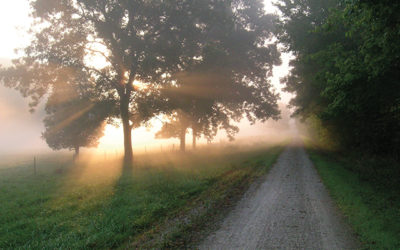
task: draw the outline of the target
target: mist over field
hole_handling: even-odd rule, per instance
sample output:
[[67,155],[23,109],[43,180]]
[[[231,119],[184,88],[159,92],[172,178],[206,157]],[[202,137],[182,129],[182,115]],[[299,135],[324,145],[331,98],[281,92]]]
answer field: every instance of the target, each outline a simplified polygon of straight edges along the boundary
[[[28,154],[29,155],[53,152],[41,137],[42,132],[44,131],[43,120],[45,116],[44,105],[46,100],[42,100],[40,105],[31,114],[29,111],[29,105],[27,98],[22,98],[20,93],[15,90],[0,85],[0,155]],[[291,94],[281,90],[283,86],[280,82],[280,79],[287,74],[289,59],[292,57],[288,54],[283,54],[283,62],[281,66],[274,66],[273,75],[270,79],[274,87],[280,94],[281,98],[279,106],[282,118],[277,121],[269,120],[265,123],[257,122],[253,126],[246,120],[239,123],[239,133],[235,136],[235,140],[231,142],[226,138],[224,132],[220,132],[214,140],[214,143],[231,143],[233,144],[253,142],[275,142],[292,136],[295,130],[295,119],[290,117],[291,112],[287,106],[288,102],[291,98]],[[133,147],[138,153],[142,153],[145,149],[159,151],[162,144],[166,150],[166,148],[178,147],[179,141],[176,139],[155,139],[154,134],[155,130],[153,125],[148,128],[143,127],[133,131]],[[111,135],[105,135],[100,141],[98,148],[89,149],[90,152],[104,153],[104,151],[109,151],[113,153],[117,150],[118,152],[122,151],[123,143],[122,132],[121,127],[116,127],[108,124],[107,130],[111,131]],[[10,65],[10,59],[2,58],[0,64],[6,66]],[[199,144],[207,144],[206,140],[200,139]],[[187,142],[190,144],[191,135],[187,134]],[[155,119],[155,126],[159,129],[159,121]],[[68,150],[61,151],[68,153]]]
[[21,97],[20,93],[14,90],[1,86],[0,87],[0,136],[1,140],[0,145],[0,154],[17,153],[32,153],[36,151],[49,151],[49,149],[45,143],[40,137],[44,127],[43,126],[42,122],[44,115],[43,107],[40,107],[37,112],[31,113],[28,110],[28,104],[26,100]]
[[[1,140],[0,145],[0,155],[17,154],[33,154],[48,153],[52,151],[41,137],[41,134],[44,130],[42,121],[45,115],[42,104],[37,108],[35,112],[31,113],[28,110],[28,102],[16,91],[0,85],[0,136]],[[285,109],[285,104],[279,105],[283,110],[283,119],[276,121],[271,120],[264,123],[258,123],[251,125],[247,122],[241,122],[239,126],[240,130],[232,143],[251,141],[277,141],[281,137],[283,139],[289,137],[293,131],[295,124],[294,120],[290,120],[288,116],[290,111]],[[146,133],[145,136],[141,136],[139,140],[133,140],[133,147],[141,153],[147,145],[148,149],[160,150],[160,144],[166,147],[177,146],[179,142],[175,139],[155,139],[151,128],[140,128],[141,133]],[[100,154],[105,150],[114,152],[116,147],[118,151],[122,150],[122,140],[115,140],[115,133],[112,136],[103,138],[98,148]],[[214,143],[228,142],[223,133],[215,138]],[[109,129],[116,130],[117,135],[123,131],[110,125]],[[187,135],[188,142],[190,145],[190,135]],[[200,143],[204,144],[206,141],[200,139]],[[138,133],[133,132],[134,135]]]

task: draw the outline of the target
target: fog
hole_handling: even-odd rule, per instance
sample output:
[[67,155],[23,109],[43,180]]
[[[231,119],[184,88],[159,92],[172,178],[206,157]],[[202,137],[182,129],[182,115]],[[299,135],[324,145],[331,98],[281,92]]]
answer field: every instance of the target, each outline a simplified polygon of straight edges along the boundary
[[[44,130],[42,121],[44,117],[43,102],[32,114],[28,110],[28,101],[22,97],[17,91],[0,86],[0,155],[23,153],[44,153],[51,152],[51,149],[46,145],[45,141],[41,138],[41,134]],[[270,120],[265,123],[258,122],[252,126],[246,119],[237,125],[240,129],[233,142],[229,142],[224,132],[219,132],[212,143],[234,143],[254,141],[274,141],[278,140],[282,137],[287,137],[293,131],[294,122],[289,117],[289,110],[285,109],[285,104],[281,104],[282,119],[278,121],[274,121]],[[133,131],[133,144],[134,150],[141,152],[145,150],[163,150],[167,150],[173,147],[178,149],[179,139],[155,139],[154,134],[160,126],[158,123],[149,128],[141,127]],[[109,125],[106,129],[106,134],[101,140],[97,150],[101,152],[108,151],[122,151],[123,143],[123,138],[122,129]],[[191,141],[191,135],[189,132],[186,137],[189,148]],[[203,139],[199,139],[199,145],[208,143]]]
[[22,153],[27,153],[35,151],[47,151],[48,148],[44,141],[40,138],[43,130],[42,120],[44,116],[43,104],[39,106],[36,112],[32,113],[29,112],[28,103],[26,99],[22,98],[18,92],[0,85],[0,143],[0,154],[15,153],[24,152]]
[[[47,153],[52,151],[41,137],[44,127],[42,121],[45,115],[44,108],[45,99],[43,100],[33,113],[29,113],[28,99],[23,98],[20,93],[15,90],[0,85],[0,155],[19,154],[32,154]],[[290,117],[290,111],[287,107],[287,104],[290,99],[290,94],[283,92],[279,79],[287,73],[290,55],[283,54],[282,59],[282,65],[274,68],[273,75],[270,79],[272,84],[281,97],[280,103],[280,107],[282,119],[277,121],[269,120],[264,123],[258,122],[252,126],[246,119],[237,124],[240,130],[233,142],[229,142],[224,132],[219,132],[212,143],[229,143],[233,144],[254,142],[259,141],[278,141],[281,139],[289,137],[294,132],[295,122]],[[163,124],[158,120],[154,120],[152,126],[148,128],[143,127],[133,130],[132,137],[134,151],[141,153],[145,151],[156,151],[178,149],[179,145],[179,139],[155,139],[154,135]],[[117,153],[122,152],[123,146],[123,135],[122,128],[107,125],[104,137],[100,139],[100,145],[95,149],[91,149],[87,151],[102,153],[106,152]],[[187,143],[190,149],[191,139],[191,135],[189,132],[186,136]],[[207,144],[206,140],[203,138],[198,141],[198,145]],[[9,64],[9,60],[3,59],[1,64],[5,65]]]

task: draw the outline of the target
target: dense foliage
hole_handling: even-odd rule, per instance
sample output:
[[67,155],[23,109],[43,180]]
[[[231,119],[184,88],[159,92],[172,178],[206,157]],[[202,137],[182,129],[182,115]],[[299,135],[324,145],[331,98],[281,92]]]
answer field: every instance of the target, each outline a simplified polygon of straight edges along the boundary
[[279,37],[289,51],[294,53],[295,58],[291,63],[293,67],[289,76],[283,80],[289,90],[297,95],[290,103],[297,108],[296,113],[306,118],[313,117],[319,119],[323,125],[344,148],[351,148],[375,154],[388,154],[399,156],[400,140],[400,59],[400,3],[389,1],[342,1],[338,0],[322,1],[309,0],[305,1],[289,0],[281,0],[279,6],[283,14]]

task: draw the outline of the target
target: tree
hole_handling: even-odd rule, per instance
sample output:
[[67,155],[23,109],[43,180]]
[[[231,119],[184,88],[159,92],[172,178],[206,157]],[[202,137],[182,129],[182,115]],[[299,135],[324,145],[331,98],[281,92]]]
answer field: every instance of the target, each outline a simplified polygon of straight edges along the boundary
[[43,132],[42,136],[46,141],[50,148],[55,150],[66,149],[75,150],[74,159],[78,158],[81,147],[96,147],[99,143],[99,139],[103,136],[107,118],[109,117],[113,107],[110,102],[95,103],[87,96],[80,96],[73,87],[65,84],[55,86],[46,104],[46,116],[44,120],[45,131]]
[[190,122],[184,114],[180,113],[180,111],[177,111],[177,112],[174,116],[170,117],[170,121],[163,124],[163,125],[160,131],[156,133],[155,137],[158,138],[179,138],[180,142],[180,151],[185,151],[186,144],[185,139],[187,128],[188,127]]
[[265,121],[269,118],[277,119],[279,115],[277,108],[277,95],[270,91],[270,85],[267,79],[271,74],[272,66],[280,63],[276,44],[270,44],[266,42],[272,38],[273,25],[275,17],[264,13],[262,2],[258,1],[241,1],[239,5],[233,7],[229,5],[220,6],[224,13],[228,13],[223,21],[208,26],[221,32],[210,32],[208,40],[204,41],[202,53],[185,71],[172,76],[174,81],[164,86],[163,94],[169,101],[170,109],[176,112],[170,118],[171,122],[165,124],[156,136],[160,138],[179,137],[181,142],[181,149],[184,150],[186,129],[191,127],[193,138],[193,148],[196,144],[196,138],[204,134],[209,141],[213,138],[219,129],[224,129],[231,140],[239,130],[232,122],[238,122],[245,116],[253,123],[257,120]]

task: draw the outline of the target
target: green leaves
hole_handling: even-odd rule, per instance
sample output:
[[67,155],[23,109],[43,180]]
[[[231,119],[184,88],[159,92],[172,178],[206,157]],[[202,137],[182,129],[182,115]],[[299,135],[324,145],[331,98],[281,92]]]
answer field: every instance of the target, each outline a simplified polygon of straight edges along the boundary
[[[282,31],[279,35],[288,49],[293,51],[296,56],[292,63],[293,67],[291,74],[286,80],[287,89],[297,95],[291,103],[298,107],[297,113],[303,116],[308,117],[315,115],[323,120],[322,126],[329,126],[346,147],[356,146],[360,149],[380,153],[398,152],[399,145],[397,138],[390,138],[396,134],[393,124],[400,124],[398,113],[393,112],[389,116],[387,112],[400,96],[399,77],[400,69],[399,65],[400,47],[399,41],[400,17],[400,4],[387,1],[374,2],[354,1],[328,1],[323,3],[318,1],[294,1],[289,3],[282,0],[280,8],[284,16],[281,21]],[[375,140],[381,142],[371,145],[370,140]]]

